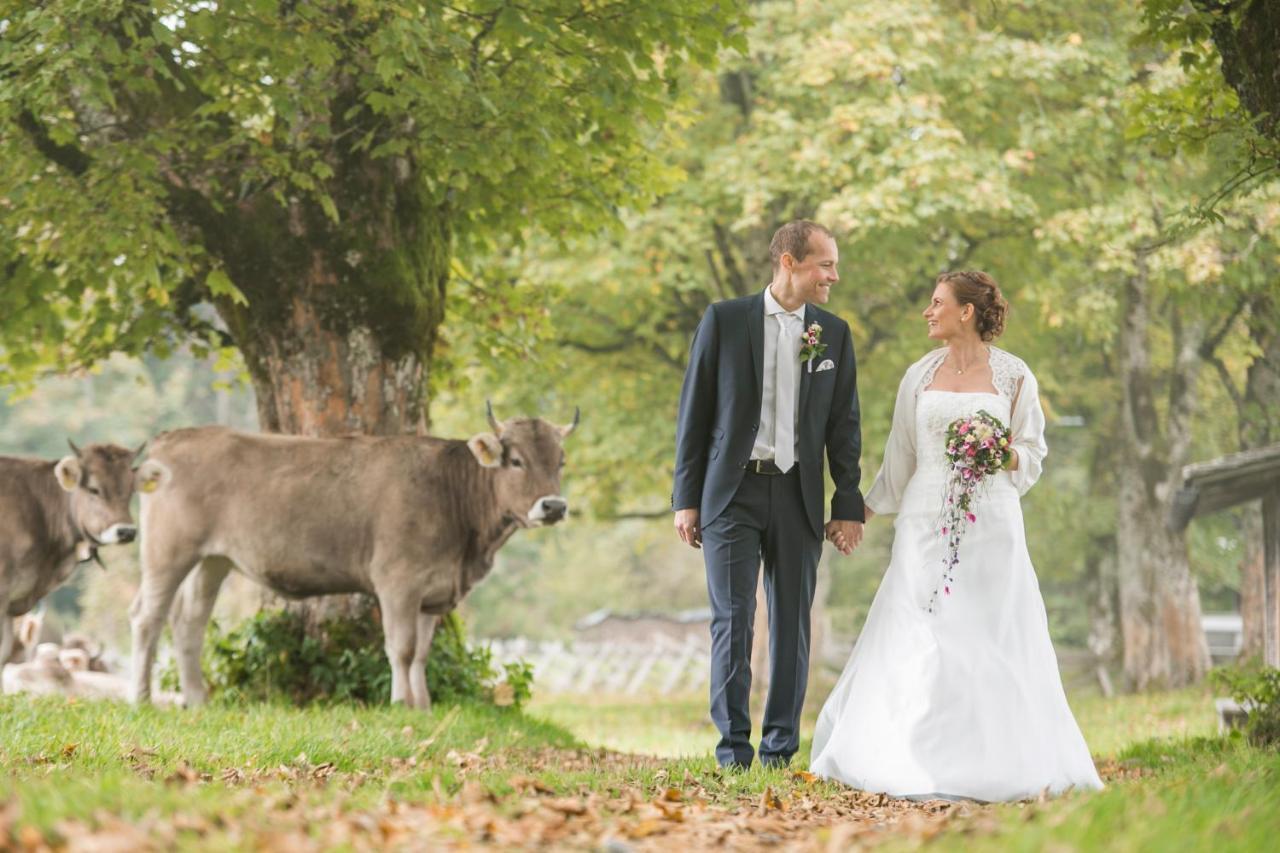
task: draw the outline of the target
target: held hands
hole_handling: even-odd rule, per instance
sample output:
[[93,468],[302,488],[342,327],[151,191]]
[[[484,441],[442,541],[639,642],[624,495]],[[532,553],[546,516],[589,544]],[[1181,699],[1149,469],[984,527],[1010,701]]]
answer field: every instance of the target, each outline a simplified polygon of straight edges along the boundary
[[[825,535],[843,555],[848,556],[862,543],[864,526],[862,522],[843,520],[832,520],[825,526]],[[674,519],[674,525],[680,540],[696,549],[701,549],[702,535],[699,510],[690,508],[676,511]],[[872,514],[868,509],[868,520]]]
[[827,523],[825,530],[826,538],[834,544],[841,554],[848,556],[861,544],[864,527],[863,522],[833,519]]
[[700,549],[702,541],[702,531],[700,525],[700,511],[695,508],[687,508],[675,511],[674,524],[677,532],[681,540],[695,549]]

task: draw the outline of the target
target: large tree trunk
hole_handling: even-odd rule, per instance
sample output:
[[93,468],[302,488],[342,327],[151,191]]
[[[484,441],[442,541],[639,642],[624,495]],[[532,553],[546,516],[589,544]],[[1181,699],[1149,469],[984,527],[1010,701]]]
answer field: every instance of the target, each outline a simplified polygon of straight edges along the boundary
[[[1264,290],[1251,299],[1247,325],[1250,336],[1259,353],[1248,369],[1243,394],[1239,401],[1239,435],[1241,451],[1266,446],[1280,434],[1280,425],[1276,422],[1280,400],[1280,306],[1272,295]],[[1243,625],[1242,657],[1262,656],[1263,650],[1264,623],[1263,574],[1264,569],[1263,522],[1260,507],[1256,504],[1246,507],[1241,531],[1245,552],[1241,564],[1241,609]]]
[[1256,503],[1244,507],[1244,517],[1241,529],[1244,553],[1240,566],[1240,605],[1242,621],[1242,639],[1241,658],[1261,657],[1264,651],[1264,633],[1265,622],[1263,523],[1260,507]]
[[1094,658],[1095,675],[1104,696],[1110,698],[1114,692],[1111,676],[1111,668],[1117,660],[1119,626],[1117,618],[1117,600],[1118,592],[1116,574],[1117,569],[1116,542],[1113,534],[1091,535],[1087,553],[1086,576],[1089,604],[1089,630],[1087,645]]
[[1184,324],[1176,306],[1170,308],[1174,337],[1174,364],[1168,380],[1169,402],[1165,429],[1161,430],[1155,399],[1155,379],[1150,356],[1150,291],[1145,256],[1139,254],[1137,270],[1126,283],[1120,346],[1123,377],[1122,453],[1120,457],[1117,540],[1119,559],[1120,616],[1125,677],[1131,687],[1180,686],[1199,680],[1209,668],[1209,655],[1202,627],[1198,588],[1190,570],[1185,535],[1168,530],[1169,504],[1190,451],[1190,432],[1203,323]]
[[410,351],[393,357],[385,354],[369,326],[357,325],[342,331],[327,327],[314,303],[301,296],[294,296],[287,331],[264,341],[249,357],[254,366],[251,372],[258,407],[260,427],[265,431],[318,436],[358,433],[384,435],[425,431],[424,381],[427,368],[419,354]]
[[[266,196],[241,207],[234,230],[223,231],[218,249],[232,279],[248,299],[247,306],[223,297],[216,305],[245,361],[256,393],[260,425],[263,431],[311,435],[426,433],[428,421],[426,389],[433,347],[443,315],[451,245],[446,212],[420,203],[420,186],[411,164],[401,160],[339,164],[334,200],[342,221],[334,222],[318,205],[294,199],[286,210]],[[335,612],[353,612],[355,598],[342,596],[293,604],[313,622]]]

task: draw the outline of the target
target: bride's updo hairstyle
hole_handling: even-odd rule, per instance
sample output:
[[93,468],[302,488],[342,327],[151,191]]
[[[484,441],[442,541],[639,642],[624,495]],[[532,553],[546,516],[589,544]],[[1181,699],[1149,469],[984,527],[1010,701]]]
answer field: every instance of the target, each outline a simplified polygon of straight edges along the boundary
[[990,342],[1003,333],[1009,307],[994,279],[986,273],[979,271],[955,271],[943,273],[937,277],[935,284],[947,283],[961,305],[974,305],[976,329],[983,341]]

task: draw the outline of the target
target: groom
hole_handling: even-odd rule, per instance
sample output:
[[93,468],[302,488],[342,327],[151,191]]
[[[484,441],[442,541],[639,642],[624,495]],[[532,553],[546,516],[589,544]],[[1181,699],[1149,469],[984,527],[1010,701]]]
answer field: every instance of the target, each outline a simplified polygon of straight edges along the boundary
[[[703,548],[712,614],[711,717],[722,735],[715,754],[722,767],[747,768],[753,760],[749,703],[755,593],[762,558],[769,620],[770,680],[759,753],[764,765],[787,764],[799,747],[799,720],[807,685],[811,609],[823,534],[846,556],[861,542],[865,509],[859,487],[860,424],[854,352],[848,324],[822,308],[837,277],[838,252],[832,232],[810,221],[795,221],[780,227],[770,243],[773,279],[762,293],[710,305],[696,331],[680,399],[673,500],[676,530],[687,545]],[[823,527],[824,448],[835,485],[830,521]]]

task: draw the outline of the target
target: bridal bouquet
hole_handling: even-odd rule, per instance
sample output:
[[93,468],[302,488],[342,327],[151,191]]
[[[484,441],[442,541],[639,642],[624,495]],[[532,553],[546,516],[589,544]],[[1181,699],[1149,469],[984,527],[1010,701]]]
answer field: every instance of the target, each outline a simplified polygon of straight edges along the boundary
[[1003,469],[1012,458],[1009,431],[1001,421],[983,409],[972,416],[955,420],[948,426],[945,447],[949,471],[944,494],[940,532],[948,544],[943,560],[943,577],[933,592],[926,610],[931,613],[937,609],[940,589],[943,595],[950,595],[961,539],[968,525],[977,521],[975,510],[982,487],[988,477]]

